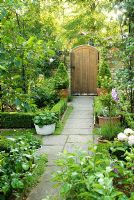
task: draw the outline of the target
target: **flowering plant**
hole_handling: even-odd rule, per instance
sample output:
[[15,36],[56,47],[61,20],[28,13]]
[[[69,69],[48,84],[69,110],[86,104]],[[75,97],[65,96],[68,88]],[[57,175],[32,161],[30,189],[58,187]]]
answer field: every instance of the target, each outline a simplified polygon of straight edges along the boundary
[[119,101],[119,99],[116,89],[112,89],[112,90],[111,94],[113,99],[117,102]]
[[124,132],[119,133],[117,136],[118,140],[121,141],[127,141],[129,145],[132,145],[130,146],[134,145],[134,131],[132,129],[128,128],[127,127],[124,131]]
[[113,88],[111,93],[100,96],[100,100],[102,105],[102,111],[103,111],[101,115],[110,117],[111,116],[117,116],[118,114],[118,109],[117,105],[119,98],[118,100],[118,96],[117,93],[115,89],[114,90]]

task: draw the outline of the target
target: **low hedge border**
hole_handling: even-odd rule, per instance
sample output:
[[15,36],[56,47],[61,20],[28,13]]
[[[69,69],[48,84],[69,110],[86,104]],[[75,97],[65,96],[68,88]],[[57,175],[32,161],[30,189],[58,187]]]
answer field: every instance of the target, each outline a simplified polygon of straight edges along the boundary
[[10,128],[33,128],[34,126],[33,121],[33,117],[36,115],[33,113],[25,113],[9,112],[0,112],[0,128],[4,128],[2,129],[7,128],[7,129]]
[[54,112],[58,118],[59,121],[62,117],[62,116],[67,108],[67,99],[62,99],[56,104],[55,104],[51,110],[51,112]]
[[[18,128],[34,128],[34,126],[33,119],[36,114],[37,113],[25,113],[9,112],[0,112],[0,129]],[[67,107],[67,99],[61,99],[59,102],[52,107],[51,112],[55,112],[58,118],[58,120],[60,120]]]

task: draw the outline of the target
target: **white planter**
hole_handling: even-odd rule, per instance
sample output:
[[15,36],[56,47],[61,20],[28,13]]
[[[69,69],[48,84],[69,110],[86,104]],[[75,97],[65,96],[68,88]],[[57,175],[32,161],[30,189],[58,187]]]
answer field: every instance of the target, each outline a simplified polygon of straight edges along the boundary
[[40,128],[38,125],[34,124],[35,126],[35,127],[37,134],[42,135],[49,135],[53,133],[54,133],[55,129],[55,124],[45,125],[44,126]]

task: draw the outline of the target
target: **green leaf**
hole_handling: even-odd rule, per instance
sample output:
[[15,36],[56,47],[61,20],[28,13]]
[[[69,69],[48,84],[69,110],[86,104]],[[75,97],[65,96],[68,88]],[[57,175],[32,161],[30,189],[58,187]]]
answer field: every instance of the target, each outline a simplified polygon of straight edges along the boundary
[[14,65],[17,67],[21,67],[22,65],[22,59],[20,57],[16,57],[14,60]]
[[1,7],[0,12],[0,20],[1,20],[7,15],[7,11],[3,8],[3,10]]
[[111,196],[113,197],[113,198],[118,196],[123,195],[123,193],[119,191],[114,191]]
[[0,66],[0,70],[7,71],[7,68],[1,65]]
[[27,163],[23,163],[22,166],[22,167],[26,172],[29,168],[29,164]]
[[24,187],[24,185],[22,181],[17,178],[13,178],[11,182],[12,187],[15,189],[23,189]]
[[69,192],[69,191],[71,188],[71,184],[65,183],[61,189],[60,192],[64,194]]

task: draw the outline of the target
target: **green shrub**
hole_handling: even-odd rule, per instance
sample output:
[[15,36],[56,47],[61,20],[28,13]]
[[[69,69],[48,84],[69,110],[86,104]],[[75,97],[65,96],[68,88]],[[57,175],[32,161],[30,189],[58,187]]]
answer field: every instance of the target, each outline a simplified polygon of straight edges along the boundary
[[101,60],[99,68],[99,71],[97,79],[97,84],[99,88],[103,87],[101,88],[105,88],[108,89],[106,88],[110,89],[111,87],[111,82],[112,84],[111,79],[111,75],[109,66],[106,60],[105,59]]
[[9,152],[10,150],[10,148],[9,148],[11,144],[13,141],[6,138],[7,137],[1,136],[0,137],[0,151],[2,151]]
[[99,70],[99,76],[105,77],[103,76],[111,77],[111,74],[109,65],[106,60],[107,59],[102,59],[100,63]]
[[67,99],[62,99],[56,104],[55,104],[51,110],[51,112],[54,112],[58,118],[60,120],[67,107]]
[[39,109],[40,108],[47,106],[52,106],[53,104],[58,102],[59,98],[55,89],[54,81],[51,77],[51,79],[48,79],[32,88],[32,96],[35,102]]
[[25,113],[9,112],[0,112],[0,116],[1,120],[0,124],[0,128],[30,128],[34,127],[33,118],[35,114],[31,113]]
[[113,84],[111,77],[105,76],[104,77],[100,76],[98,78],[98,86],[101,88],[105,89],[109,92],[112,90]]
[[94,98],[94,112],[96,116],[100,111],[102,108],[102,102],[100,101],[100,97],[98,96]]
[[125,113],[123,112],[121,113],[123,117],[123,122],[126,127],[130,127],[130,128],[134,129],[134,113]]
[[65,89],[69,87],[69,80],[68,73],[64,64],[62,63],[61,63],[58,68],[57,72],[55,76],[55,88],[58,89]]

